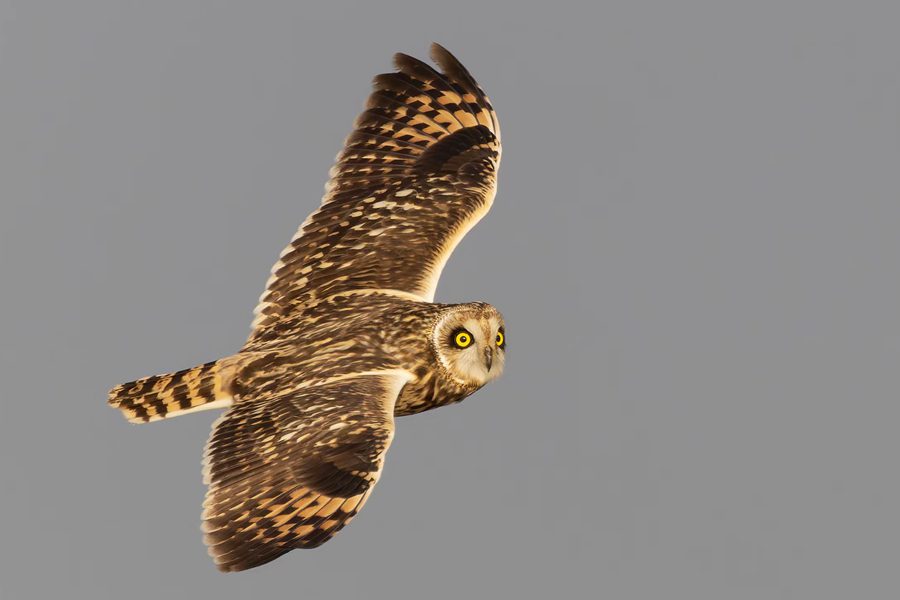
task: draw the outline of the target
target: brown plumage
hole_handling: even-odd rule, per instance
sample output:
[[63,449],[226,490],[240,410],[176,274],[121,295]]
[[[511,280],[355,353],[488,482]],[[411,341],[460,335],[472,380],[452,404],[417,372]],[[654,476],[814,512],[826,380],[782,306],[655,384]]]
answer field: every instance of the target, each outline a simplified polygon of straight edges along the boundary
[[441,71],[400,53],[394,59],[399,72],[376,76],[373,91],[331,173],[321,207],[306,220],[275,266],[257,310],[252,333],[242,350],[233,356],[175,373],[145,378],[113,388],[108,401],[134,423],[147,422],[208,408],[230,407],[215,424],[205,452],[204,479],[209,487],[203,513],[205,537],[212,557],[223,571],[242,570],[266,563],[294,548],[313,548],[327,541],[361,509],[381,473],[384,457],[394,433],[394,417],[458,402],[501,374],[505,360],[505,333],[501,315],[487,303],[447,305],[432,302],[440,273],[458,241],[491,208],[500,158],[500,131],[491,103],[472,77],[451,54],[435,43],[431,52]]

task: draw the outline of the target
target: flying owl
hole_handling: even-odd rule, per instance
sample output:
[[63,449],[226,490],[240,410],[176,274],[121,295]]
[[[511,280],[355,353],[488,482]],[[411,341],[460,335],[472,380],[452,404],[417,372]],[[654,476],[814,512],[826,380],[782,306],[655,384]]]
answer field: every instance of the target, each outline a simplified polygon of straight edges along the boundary
[[442,304],[432,301],[441,271],[458,242],[488,211],[495,195],[501,149],[498,119],[487,96],[458,60],[436,43],[431,54],[441,71],[403,53],[395,56],[396,72],[376,76],[365,108],[337,158],[320,207],[308,217],[276,263],[256,311],[252,333],[239,353],[189,369],[140,379],[111,389],[108,402],[133,423],[146,423],[202,410],[228,407],[215,423],[205,450],[203,476],[208,489],[203,508],[203,537],[219,570],[238,571],[264,564],[296,548],[314,548],[324,543],[350,522],[367,500],[382,471],[385,456],[394,434],[394,419],[463,400],[503,372],[507,338],[501,314],[488,303]]

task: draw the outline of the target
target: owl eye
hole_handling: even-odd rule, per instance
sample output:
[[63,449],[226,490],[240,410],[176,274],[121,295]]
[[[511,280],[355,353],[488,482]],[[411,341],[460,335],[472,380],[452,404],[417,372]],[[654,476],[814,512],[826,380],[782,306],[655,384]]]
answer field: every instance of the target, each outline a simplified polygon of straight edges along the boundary
[[502,330],[498,332],[496,338],[496,345],[502,349],[505,345],[505,336]]
[[458,330],[453,336],[453,341],[455,345],[459,348],[465,348],[471,345],[473,340],[472,335],[468,331],[464,330]]

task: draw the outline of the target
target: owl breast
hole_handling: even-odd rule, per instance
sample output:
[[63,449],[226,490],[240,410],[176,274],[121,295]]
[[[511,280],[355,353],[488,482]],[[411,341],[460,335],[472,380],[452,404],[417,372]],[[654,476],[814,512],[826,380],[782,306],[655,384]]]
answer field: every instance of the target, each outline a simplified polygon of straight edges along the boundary
[[402,416],[414,414],[442,406],[459,402],[476,391],[478,387],[460,385],[436,369],[429,369],[423,366],[415,371],[418,379],[410,382],[403,388],[396,402],[394,412],[395,416]]

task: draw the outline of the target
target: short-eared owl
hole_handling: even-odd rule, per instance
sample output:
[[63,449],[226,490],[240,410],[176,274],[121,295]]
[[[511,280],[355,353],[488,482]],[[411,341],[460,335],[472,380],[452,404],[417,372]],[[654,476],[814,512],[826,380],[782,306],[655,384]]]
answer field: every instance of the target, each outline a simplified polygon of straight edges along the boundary
[[204,456],[204,480],[208,487],[203,514],[203,528],[211,556],[222,571],[237,571],[264,564],[293,549],[318,547],[345,526],[360,510],[377,482],[394,432],[394,418],[458,402],[499,376],[504,367],[506,342],[503,319],[495,307],[479,302],[453,305],[434,303],[433,297],[443,266],[460,239],[488,212],[494,197],[501,152],[499,122],[488,98],[465,68],[446,50],[435,43],[431,54],[441,71],[402,53],[395,56],[396,72],[376,76],[367,104],[332,169],[322,204],[304,223],[277,262],[255,313],[252,335],[237,354],[186,370],[140,379],[112,389],[108,401],[136,424],[212,408],[229,407],[214,425]]

